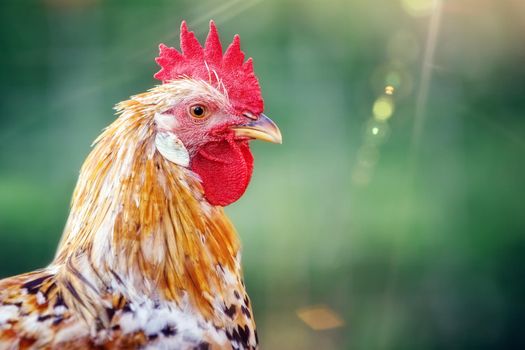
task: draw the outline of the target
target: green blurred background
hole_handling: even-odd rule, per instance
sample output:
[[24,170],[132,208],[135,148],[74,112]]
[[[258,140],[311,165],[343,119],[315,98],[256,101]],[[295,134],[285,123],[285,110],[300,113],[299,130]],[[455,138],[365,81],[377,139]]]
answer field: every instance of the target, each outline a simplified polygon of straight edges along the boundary
[[284,138],[284,145],[254,144],[256,167],[251,186],[243,198],[227,209],[237,226],[244,245],[244,268],[264,349],[524,349],[525,223],[523,208],[525,169],[525,1],[495,0],[338,0],[324,1],[274,0],[186,1],[88,0],[2,0],[0,10],[0,278],[44,266],[51,260],[68,212],[68,204],[80,167],[96,135],[114,119],[112,105],[153,86],[158,42],[178,47],[178,27],[184,18],[203,41],[210,17],[215,19],[225,44],[239,32],[245,53],[254,57],[266,104],[266,113],[280,125]]

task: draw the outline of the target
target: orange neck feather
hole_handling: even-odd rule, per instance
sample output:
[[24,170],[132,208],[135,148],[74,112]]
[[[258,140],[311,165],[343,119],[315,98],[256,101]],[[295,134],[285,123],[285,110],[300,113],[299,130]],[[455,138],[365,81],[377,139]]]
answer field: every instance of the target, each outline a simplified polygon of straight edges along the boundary
[[211,316],[213,312],[213,299],[225,288],[218,270],[227,269],[235,274],[240,283],[240,268],[237,259],[239,244],[236,232],[221,207],[212,207],[202,198],[202,187],[193,173],[166,160],[155,150],[153,116],[157,109],[162,108],[160,103],[147,103],[160,92],[151,90],[116,106],[121,116],[103,132],[84,164],[73,196],[70,215],[53,265],[64,266],[64,275],[68,266],[80,265],[79,261],[86,258],[94,273],[102,284],[108,284],[115,274],[126,280],[135,292],[177,302],[185,295],[205,315]]

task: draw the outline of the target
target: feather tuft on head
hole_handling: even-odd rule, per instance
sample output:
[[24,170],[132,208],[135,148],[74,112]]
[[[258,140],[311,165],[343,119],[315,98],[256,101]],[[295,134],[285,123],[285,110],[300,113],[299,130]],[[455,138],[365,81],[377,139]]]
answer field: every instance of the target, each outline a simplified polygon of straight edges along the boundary
[[155,59],[162,69],[153,76],[164,83],[183,77],[187,77],[204,80],[220,89],[225,89],[233,107],[239,115],[245,112],[249,112],[257,115],[263,112],[264,105],[259,84],[254,72],[251,58],[244,62],[244,55],[240,47],[240,37],[236,35],[224,54],[217,30],[214,22],[210,20],[210,30],[203,49],[193,32],[189,31],[184,20],[180,30],[180,43],[181,51],[163,44],[159,45],[160,55]]

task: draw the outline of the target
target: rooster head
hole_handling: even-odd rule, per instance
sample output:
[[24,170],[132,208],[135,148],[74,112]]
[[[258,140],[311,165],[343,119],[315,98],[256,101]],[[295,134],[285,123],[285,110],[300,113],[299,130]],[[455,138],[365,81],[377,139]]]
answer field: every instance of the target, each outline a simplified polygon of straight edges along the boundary
[[154,117],[156,132],[155,142],[158,151],[170,161],[190,169],[201,178],[205,198],[210,204],[224,206],[232,203],[240,198],[248,186],[253,171],[253,158],[249,146],[249,141],[255,139],[278,143],[282,142],[280,130],[263,112],[264,106],[259,84],[253,70],[252,59],[244,60],[244,54],[240,48],[240,38],[236,35],[224,54],[215,24],[211,20],[210,29],[204,47],[200,45],[193,32],[189,31],[185,22],[182,22],[180,36],[180,52],[173,48],[160,44],[160,54],[156,61],[162,68],[154,77],[162,81],[162,100]]

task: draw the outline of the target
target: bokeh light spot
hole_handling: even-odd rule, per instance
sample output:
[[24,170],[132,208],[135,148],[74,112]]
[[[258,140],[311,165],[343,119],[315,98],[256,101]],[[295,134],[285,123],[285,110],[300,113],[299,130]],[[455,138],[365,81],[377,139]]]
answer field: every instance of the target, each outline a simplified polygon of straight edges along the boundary
[[430,15],[435,6],[434,0],[401,0],[402,5],[405,11],[410,15],[415,17],[419,17],[426,16]]
[[365,134],[367,145],[377,145],[383,143],[388,137],[390,133],[390,129],[387,122],[385,121],[375,119],[371,119],[367,124]]
[[385,97],[380,97],[374,102],[373,109],[373,114],[375,119],[382,121],[389,119],[392,115],[394,111],[394,104],[393,100],[389,97],[383,96]]
[[308,307],[297,310],[297,316],[305,323],[314,330],[323,330],[335,328],[343,326],[344,322],[342,318],[334,311],[330,308],[326,306],[315,306],[311,307]]
[[371,85],[378,94],[385,93],[385,86],[392,86],[395,91],[396,99],[401,99],[411,95],[413,88],[413,78],[411,73],[405,64],[399,61],[391,61],[376,68],[370,80]]

